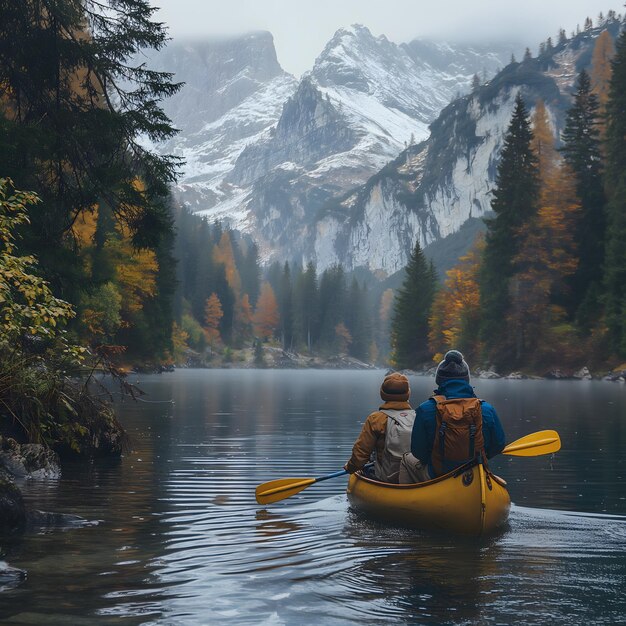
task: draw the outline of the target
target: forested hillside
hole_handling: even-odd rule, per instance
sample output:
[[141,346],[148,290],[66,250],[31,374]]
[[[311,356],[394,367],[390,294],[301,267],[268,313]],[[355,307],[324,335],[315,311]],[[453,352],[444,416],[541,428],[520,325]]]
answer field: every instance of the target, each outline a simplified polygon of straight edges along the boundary
[[[580,70],[562,134],[557,142],[543,101],[526,102],[519,91],[497,169],[496,185],[491,203],[494,216],[487,220],[486,237],[479,237],[471,251],[449,272],[431,304],[428,295],[413,298],[414,306],[430,307],[429,333],[426,341],[423,328],[400,307],[401,299],[397,299],[393,333],[396,364],[402,367],[414,366],[422,360],[416,351],[409,357],[401,352],[400,331],[422,338],[421,349],[427,346],[436,361],[447,348],[460,348],[473,361],[494,366],[504,373],[517,369],[538,373],[557,367],[579,368],[585,365],[597,368],[620,367],[626,357],[626,310],[625,203],[626,159],[624,138],[626,130],[626,33],[622,30],[615,45],[607,29],[596,40],[589,73]],[[408,270],[404,290],[411,281]]]

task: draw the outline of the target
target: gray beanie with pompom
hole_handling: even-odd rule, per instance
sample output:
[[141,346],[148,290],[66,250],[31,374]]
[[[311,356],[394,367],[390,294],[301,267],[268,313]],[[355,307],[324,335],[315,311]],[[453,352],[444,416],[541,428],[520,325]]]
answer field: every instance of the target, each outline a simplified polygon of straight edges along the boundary
[[445,354],[444,358],[439,364],[436,370],[435,377],[436,384],[439,386],[447,380],[456,379],[464,380],[469,383],[470,377],[469,365],[465,362],[463,354],[456,350],[450,350]]

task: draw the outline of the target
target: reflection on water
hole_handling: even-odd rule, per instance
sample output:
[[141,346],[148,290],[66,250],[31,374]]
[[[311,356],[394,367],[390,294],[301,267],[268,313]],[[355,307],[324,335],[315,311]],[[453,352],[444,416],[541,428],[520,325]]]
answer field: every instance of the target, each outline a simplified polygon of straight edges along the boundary
[[[28,571],[28,580],[0,595],[0,619],[23,624],[84,623],[162,624],[441,623],[616,623],[626,611],[623,587],[626,580],[626,492],[623,487],[626,402],[621,386],[595,382],[479,381],[477,392],[497,406],[510,440],[542,428],[557,428],[563,440],[563,450],[553,458],[498,457],[492,465],[508,481],[513,503],[509,527],[499,535],[480,542],[433,536],[391,528],[361,517],[349,509],[345,494],[345,477],[320,483],[283,502],[261,507],[254,500],[254,486],[272,478],[322,475],[341,468],[366,414],[377,406],[381,372],[180,371],[139,380],[153,401],[174,399],[174,404],[125,403],[119,408],[134,440],[134,451],[120,462],[67,468],[60,484],[31,483],[25,487],[27,497],[42,509],[76,513],[100,524],[90,527],[34,534],[2,544],[9,564]],[[411,381],[414,398],[428,397],[433,379],[416,378]]]

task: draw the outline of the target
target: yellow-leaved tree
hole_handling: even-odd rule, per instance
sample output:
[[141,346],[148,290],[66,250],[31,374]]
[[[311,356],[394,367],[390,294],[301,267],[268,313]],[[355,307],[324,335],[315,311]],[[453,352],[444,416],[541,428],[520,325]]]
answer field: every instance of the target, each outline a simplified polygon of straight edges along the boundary
[[433,360],[438,363],[449,349],[460,349],[470,359],[479,354],[480,350],[478,335],[478,329],[480,318],[480,303],[478,278],[484,246],[484,238],[479,236],[468,253],[459,259],[459,263],[447,272],[443,287],[436,293],[429,321],[429,348],[434,353]]
[[19,255],[17,248],[17,232],[20,227],[29,224],[27,206],[39,203],[37,194],[15,190],[10,179],[0,179],[0,346],[16,350],[25,338],[37,338],[41,340],[60,340],[62,344],[62,351],[68,355],[78,358],[84,351],[67,343],[62,330],[63,326],[76,315],[70,304],[54,296],[47,282],[38,275],[37,267],[38,263],[34,256]]

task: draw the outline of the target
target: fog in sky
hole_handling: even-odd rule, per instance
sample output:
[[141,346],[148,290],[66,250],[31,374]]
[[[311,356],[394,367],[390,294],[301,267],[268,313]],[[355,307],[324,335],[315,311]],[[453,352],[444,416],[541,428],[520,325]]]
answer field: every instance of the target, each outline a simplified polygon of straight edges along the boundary
[[539,42],[550,36],[555,40],[559,28],[565,28],[568,34],[589,15],[595,21],[599,13],[611,9],[623,13],[623,1],[608,6],[605,1],[583,0],[306,0],[151,0],[160,8],[155,18],[168,24],[171,36],[176,39],[238,34],[255,30],[269,30],[274,36],[279,62],[289,72],[299,75],[311,67],[316,57],[338,28],[355,23],[366,25],[374,35],[385,34],[392,42],[401,43],[419,37],[466,42],[511,41],[516,47],[529,45],[535,54]]

